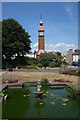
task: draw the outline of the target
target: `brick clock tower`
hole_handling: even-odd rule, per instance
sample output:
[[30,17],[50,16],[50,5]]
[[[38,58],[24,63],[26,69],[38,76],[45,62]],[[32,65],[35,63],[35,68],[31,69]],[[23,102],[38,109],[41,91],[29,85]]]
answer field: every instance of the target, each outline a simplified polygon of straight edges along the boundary
[[38,48],[37,57],[39,57],[41,53],[45,53],[45,49],[44,36],[44,30],[43,26],[42,17],[41,17],[39,30],[38,31]]

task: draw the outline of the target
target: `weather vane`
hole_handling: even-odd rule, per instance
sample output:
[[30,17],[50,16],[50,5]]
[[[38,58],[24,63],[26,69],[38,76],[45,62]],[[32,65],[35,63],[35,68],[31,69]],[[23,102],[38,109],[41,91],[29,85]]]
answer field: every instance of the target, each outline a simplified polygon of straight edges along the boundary
[[42,19],[42,15],[40,15],[41,20]]

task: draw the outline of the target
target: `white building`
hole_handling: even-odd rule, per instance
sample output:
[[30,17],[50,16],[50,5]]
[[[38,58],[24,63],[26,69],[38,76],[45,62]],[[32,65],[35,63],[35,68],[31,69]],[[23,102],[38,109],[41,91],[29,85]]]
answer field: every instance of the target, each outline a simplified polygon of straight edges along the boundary
[[74,62],[78,62],[78,61],[80,58],[80,49],[77,49],[77,51],[76,49],[72,55],[72,61]]

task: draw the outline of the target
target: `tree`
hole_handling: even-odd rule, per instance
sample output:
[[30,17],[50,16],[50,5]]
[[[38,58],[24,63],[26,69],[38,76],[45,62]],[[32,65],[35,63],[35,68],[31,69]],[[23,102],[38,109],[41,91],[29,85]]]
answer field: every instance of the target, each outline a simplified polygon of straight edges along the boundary
[[52,53],[41,53],[40,55],[40,59],[46,61],[44,60],[54,61],[55,58],[56,60],[56,56]]
[[40,63],[40,59],[38,58],[34,58],[33,63],[36,64]]
[[49,67],[53,68],[54,67],[56,66],[56,62],[52,61],[54,62],[50,62],[48,66]]
[[78,61],[79,65],[80,63],[80,58]]
[[38,63],[37,65],[38,67],[42,67],[44,66],[40,63]]
[[55,52],[57,53],[52,54],[54,53],[44,53],[40,54],[41,64],[45,67],[49,66],[50,67],[60,67],[60,66],[62,62],[62,57],[60,52]]
[[41,63],[45,68],[49,65],[49,61],[47,60],[45,61],[41,61]]
[[56,61],[61,61],[63,57],[61,56],[61,52],[57,52],[55,53],[56,57]]
[[[2,55],[5,56],[6,60],[7,58],[7,62],[10,61],[11,61],[11,57],[13,57],[13,55],[17,54],[18,57],[17,58],[21,55],[23,56],[31,50],[30,43],[31,45],[30,35],[29,37],[28,31],[27,33],[18,22],[12,18],[10,19],[10,18],[2,21]],[[4,60],[4,57],[3,58]]]

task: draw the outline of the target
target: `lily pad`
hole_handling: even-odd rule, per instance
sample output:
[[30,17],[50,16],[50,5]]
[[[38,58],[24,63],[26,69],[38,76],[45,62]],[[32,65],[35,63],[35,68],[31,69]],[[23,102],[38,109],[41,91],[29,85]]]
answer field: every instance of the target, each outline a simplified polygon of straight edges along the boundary
[[63,107],[64,106],[68,105],[66,103],[62,103]]
[[53,96],[53,94],[49,94],[52,96]]
[[57,100],[60,98],[56,97],[56,101]]
[[61,99],[61,97],[58,98]]
[[48,93],[48,91],[45,92]]
[[43,95],[46,95],[44,92]]
[[53,105],[55,105],[55,102],[49,102]]
[[63,102],[67,102],[69,100],[64,98],[63,99],[62,98]]

